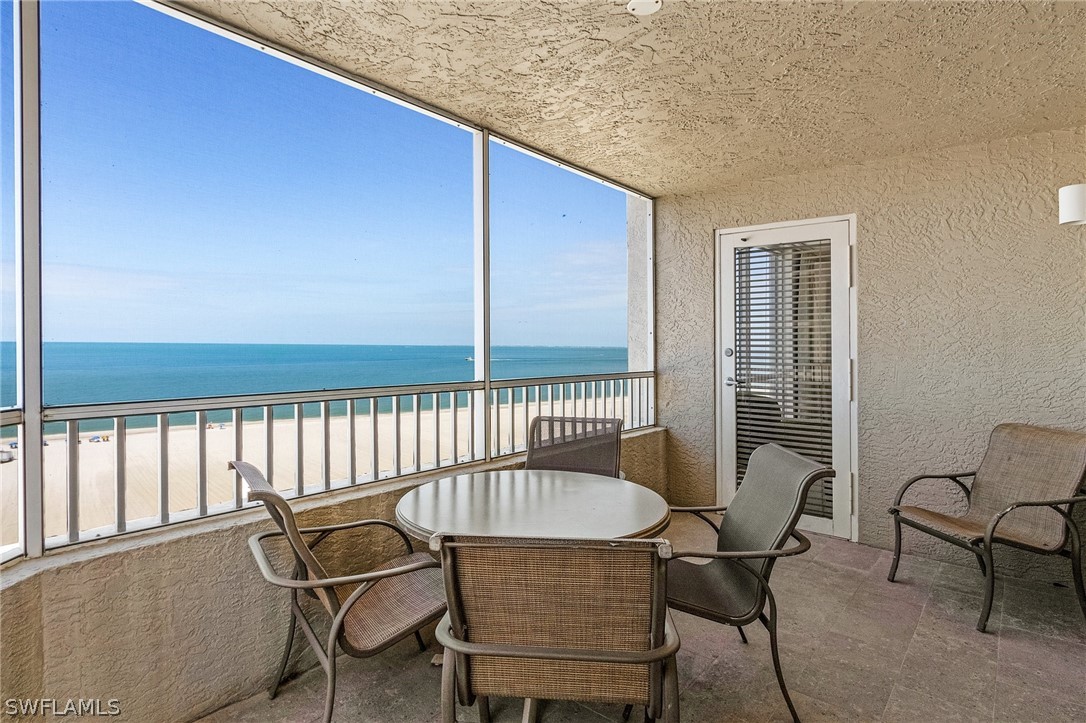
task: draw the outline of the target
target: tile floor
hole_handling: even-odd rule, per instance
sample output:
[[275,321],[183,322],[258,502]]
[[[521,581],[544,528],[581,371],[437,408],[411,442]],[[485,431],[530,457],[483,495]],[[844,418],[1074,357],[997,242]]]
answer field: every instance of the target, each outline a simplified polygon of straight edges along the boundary
[[[988,635],[974,630],[982,595],[978,569],[904,556],[896,584],[885,581],[891,553],[817,535],[808,554],[778,562],[771,581],[779,606],[782,665],[797,709],[803,721],[1086,721],[1086,624],[1070,589],[1011,579],[999,580]],[[746,628],[750,643],[744,646],[735,630],[676,612],[682,647],[678,655],[682,720],[698,723],[738,720],[785,721],[790,719],[773,674],[767,635],[759,625]],[[335,721],[426,723],[439,719],[440,668],[409,639],[366,661],[339,657]],[[320,721],[325,677],[315,668],[285,684],[273,702],[262,693],[211,714],[204,722],[249,721],[255,723]],[[547,723],[619,721],[622,707],[553,702],[544,705],[541,720]],[[711,530],[685,514],[664,535],[686,548],[693,544],[712,546]],[[495,721],[520,721],[520,701],[496,700],[491,703]],[[478,721],[475,708],[460,708],[457,720]],[[268,660],[269,677],[278,661]]]

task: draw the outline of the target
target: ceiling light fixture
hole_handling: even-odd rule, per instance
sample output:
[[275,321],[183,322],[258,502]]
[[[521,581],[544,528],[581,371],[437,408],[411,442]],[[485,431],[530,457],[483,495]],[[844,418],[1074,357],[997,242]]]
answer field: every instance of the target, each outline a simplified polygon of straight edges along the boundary
[[662,0],[630,0],[626,6],[627,11],[636,16],[646,16],[654,14],[662,8]]
[[1062,187],[1059,190],[1059,224],[1064,225],[1086,225],[1086,182]]

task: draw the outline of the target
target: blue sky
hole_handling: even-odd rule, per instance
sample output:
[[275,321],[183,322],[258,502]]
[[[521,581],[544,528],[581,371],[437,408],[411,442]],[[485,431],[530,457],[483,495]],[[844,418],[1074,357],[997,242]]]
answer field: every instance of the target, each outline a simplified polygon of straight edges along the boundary
[[[473,336],[472,134],[130,2],[48,2],[42,4],[42,97],[44,332],[46,341],[116,341],[401,344],[471,344]],[[626,195],[495,143],[492,149],[492,343],[626,346]],[[11,145],[10,69],[4,87],[5,174]],[[4,185],[4,267],[9,272],[11,186]],[[5,275],[4,338],[11,338],[9,284]]]

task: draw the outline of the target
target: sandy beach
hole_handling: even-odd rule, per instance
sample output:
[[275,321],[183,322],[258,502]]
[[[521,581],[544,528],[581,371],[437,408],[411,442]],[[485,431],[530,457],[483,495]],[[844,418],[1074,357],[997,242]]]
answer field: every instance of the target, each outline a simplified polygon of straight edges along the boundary
[[[115,495],[116,435],[109,432],[80,433],[79,456],[79,524],[81,532],[114,525]],[[470,454],[470,416],[467,407],[457,409],[457,438],[454,451],[452,436],[452,409],[440,409],[440,447],[435,451],[433,410],[420,410],[419,460],[415,460],[415,424],[411,413],[401,413],[400,446],[401,471],[433,468],[437,456],[443,465],[451,465],[454,454],[463,462]],[[139,428],[126,432],[126,521],[158,517],[159,434],[155,428]],[[168,459],[170,513],[175,516],[195,509],[197,493],[197,430],[193,425],[170,427]],[[68,445],[63,435],[48,435],[44,455],[45,533],[47,537],[67,534],[67,464]],[[209,507],[233,502],[234,476],[226,464],[235,457],[233,424],[216,425],[204,430],[206,442],[207,502]],[[273,463],[270,477],[277,490],[295,490],[297,425],[293,418],[273,421]],[[16,543],[18,531],[17,462],[0,464],[0,544]],[[323,440],[322,419],[304,417],[302,447],[304,484],[314,489],[322,483]],[[346,415],[329,417],[330,479],[343,486],[349,475],[349,423]],[[354,416],[356,479],[360,482],[372,480],[372,424],[368,413]],[[240,457],[255,464],[267,473],[264,421],[244,422]],[[379,477],[392,476],[394,467],[394,420],[391,412],[378,415]],[[527,436],[523,403],[516,404],[511,416],[508,404],[503,405],[500,429],[503,449],[511,446],[510,431],[521,449]],[[109,435],[109,441],[91,442],[91,437]],[[537,411],[534,401],[529,404],[528,414],[534,417]],[[542,413],[549,414],[549,405],[543,404]],[[573,414],[571,401],[566,413]]]

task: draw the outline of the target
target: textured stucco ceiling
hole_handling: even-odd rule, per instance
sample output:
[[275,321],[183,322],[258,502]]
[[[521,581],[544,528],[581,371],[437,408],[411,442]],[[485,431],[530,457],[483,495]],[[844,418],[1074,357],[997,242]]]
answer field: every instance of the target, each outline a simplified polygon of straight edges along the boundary
[[225,23],[398,90],[552,154],[655,195],[706,190],[744,180],[1082,124],[1086,119],[1086,2],[908,2],[794,3],[666,0],[660,13],[643,19],[627,14],[620,0],[262,0],[184,0],[183,4]]

